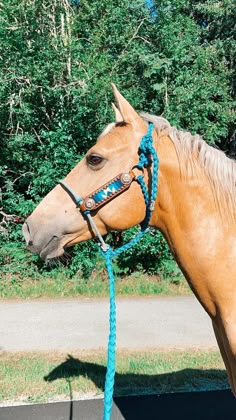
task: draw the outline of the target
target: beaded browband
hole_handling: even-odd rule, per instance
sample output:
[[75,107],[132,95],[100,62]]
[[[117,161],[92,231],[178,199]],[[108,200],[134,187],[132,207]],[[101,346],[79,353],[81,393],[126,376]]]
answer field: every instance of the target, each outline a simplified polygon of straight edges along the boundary
[[82,212],[85,212],[97,209],[115,197],[129,188],[132,182],[136,178],[134,173],[132,170],[128,173],[121,173],[105,184],[103,185],[92,193],[87,196],[83,199],[75,194],[72,190],[63,180],[58,183],[65,189]]

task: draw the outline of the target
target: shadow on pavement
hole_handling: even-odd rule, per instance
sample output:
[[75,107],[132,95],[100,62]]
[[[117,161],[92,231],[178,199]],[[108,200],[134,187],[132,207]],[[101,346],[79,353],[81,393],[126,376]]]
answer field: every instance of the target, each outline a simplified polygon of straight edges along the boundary
[[[153,375],[132,373],[116,373],[115,382],[115,394],[121,395],[134,394],[136,390],[140,392],[144,391],[161,392],[172,392],[172,390],[195,391],[198,389],[223,389],[228,388],[227,376],[224,370],[212,370],[184,369],[177,372]],[[106,371],[106,367],[100,364],[82,361],[70,355],[69,354],[65,361],[52,370],[49,374],[44,377],[44,380],[49,382],[63,378],[68,381],[72,380],[75,377],[83,376],[92,380],[96,387],[104,391],[104,383]]]
[[[158,394],[158,389],[165,389],[170,392],[171,389],[176,389],[177,384],[199,383],[207,388],[210,382],[213,389],[215,383],[221,385],[224,389],[227,385],[226,375],[224,371],[216,370],[206,370],[184,369],[184,370],[172,373],[155,375],[131,374],[116,374],[116,380],[115,395],[119,388],[127,390],[126,395],[133,392],[147,389],[157,395],[146,395],[123,397],[114,397],[114,407],[112,419],[143,420],[159,420],[163,419],[188,420],[236,420],[236,400],[233,396],[230,390],[216,391],[192,392],[185,392],[162,394]],[[47,381],[53,381],[60,378],[64,378],[70,382],[73,378],[81,375],[89,378],[95,383],[97,387],[103,390],[106,370],[104,366],[93,363],[81,361],[69,355],[65,361],[50,372],[44,379]],[[81,417],[74,417],[73,409],[74,405],[72,400],[68,420],[74,420]],[[99,417],[87,417],[91,420],[99,418]],[[82,420],[88,420],[84,416]]]

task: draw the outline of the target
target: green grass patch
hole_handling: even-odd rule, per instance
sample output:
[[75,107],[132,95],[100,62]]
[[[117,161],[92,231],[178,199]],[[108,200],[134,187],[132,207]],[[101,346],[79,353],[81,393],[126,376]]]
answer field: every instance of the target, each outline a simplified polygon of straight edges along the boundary
[[[39,276],[34,278],[30,277],[21,278],[21,277],[8,274],[2,275],[0,282],[0,298],[31,298],[46,297],[50,298],[69,297],[84,296],[95,297],[101,297],[108,296],[109,292],[109,285],[106,273],[99,275],[93,275],[88,279],[81,278],[80,276],[67,276],[63,273],[59,273],[53,277]],[[186,281],[182,279],[175,282],[155,276],[146,275],[141,273],[135,273],[124,278],[117,278],[116,283],[116,291],[118,296],[133,296],[156,295],[160,294],[165,295],[180,295],[191,293]]]
[[[61,297],[92,296],[100,297],[107,296],[109,292],[109,284],[104,260],[98,253],[96,244],[92,241],[88,244],[83,244],[76,250],[73,258],[60,263],[56,261],[46,264],[38,257],[27,251],[23,245],[12,242],[5,242],[0,251],[1,276],[0,283],[0,298],[36,298],[40,297],[55,298]],[[141,251],[140,255],[136,248],[122,256],[122,260],[115,259],[112,264],[116,278],[117,294],[121,296],[136,296],[161,294],[168,295],[174,295],[190,293],[190,290],[179,269],[174,261],[167,258],[168,254],[160,263],[157,250],[159,245],[164,246],[163,239],[151,235],[143,244],[142,251],[146,249],[148,256],[144,257]],[[150,245],[150,239],[156,240],[155,244]]]
[[[38,353],[0,353],[0,398],[2,405],[10,401],[21,402],[41,402],[74,398],[102,395],[106,368],[106,353],[102,352],[82,352],[71,355]],[[145,352],[118,351],[117,360],[115,390],[115,395],[123,395],[204,390],[229,388],[223,363],[218,351],[196,350],[182,351],[178,350],[158,351],[154,350]]]

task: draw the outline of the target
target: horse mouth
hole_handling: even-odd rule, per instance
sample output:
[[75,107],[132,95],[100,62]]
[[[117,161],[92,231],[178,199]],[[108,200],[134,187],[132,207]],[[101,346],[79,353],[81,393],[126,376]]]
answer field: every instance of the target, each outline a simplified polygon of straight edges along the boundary
[[67,242],[61,240],[63,239],[57,236],[53,236],[49,241],[46,246],[42,249],[39,255],[44,260],[55,259],[62,256],[64,253],[66,248],[71,247],[74,245],[75,238],[67,238]]
[[40,256],[43,260],[47,260],[59,257],[64,254],[64,248],[60,246],[60,241],[58,237],[57,236],[53,236],[49,241],[45,247],[41,250],[40,255]]

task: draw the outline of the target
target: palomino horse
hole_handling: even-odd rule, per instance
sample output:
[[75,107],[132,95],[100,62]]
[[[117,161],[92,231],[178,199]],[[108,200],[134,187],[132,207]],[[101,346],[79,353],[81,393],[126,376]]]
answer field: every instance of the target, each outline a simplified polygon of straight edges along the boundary
[[[63,254],[65,248],[82,241],[89,240],[96,235],[93,228],[74,202],[74,191],[81,197],[86,197],[93,192],[99,191],[101,187],[122,172],[129,173],[132,167],[136,175],[141,172],[135,167],[139,158],[138,151],[141,138],[146,134],[149,121],[154,124],[153,143],[157,151],[160,163],[159,172],[159,191],[151,218],[150,225],[160,230],[164,235],[175,258],[196,296],[211,318],[216,337],[226,368],[233,393],[236,397],[236,223],[235,217],[236,199],[235,187],[236,177],[236,165],[221,152],[207,145],[198,135],[194,136],[187,132],[180,131],[170,125],[165,119],[145,114],[138,115],[113,84],[114,92],[118,108],[114,107],[117,122],[109,124],[99,137],[96,143],[79,163],[65,178],[65,185],[57,185],[42,201],[26,221],[23,227],[23,232],[29,249],[46,259],[57,257]],[[129,188],[92,211],[93,220],[102,236],[112,230],[121,231],[138,224],[144,219],[146,208],[140,187],[137,182],[131,182]],[[152,164],[143,171],[146,184],[150,186],[150,180],[152,173]],[[88,207],[95,205],[88,199]]]

